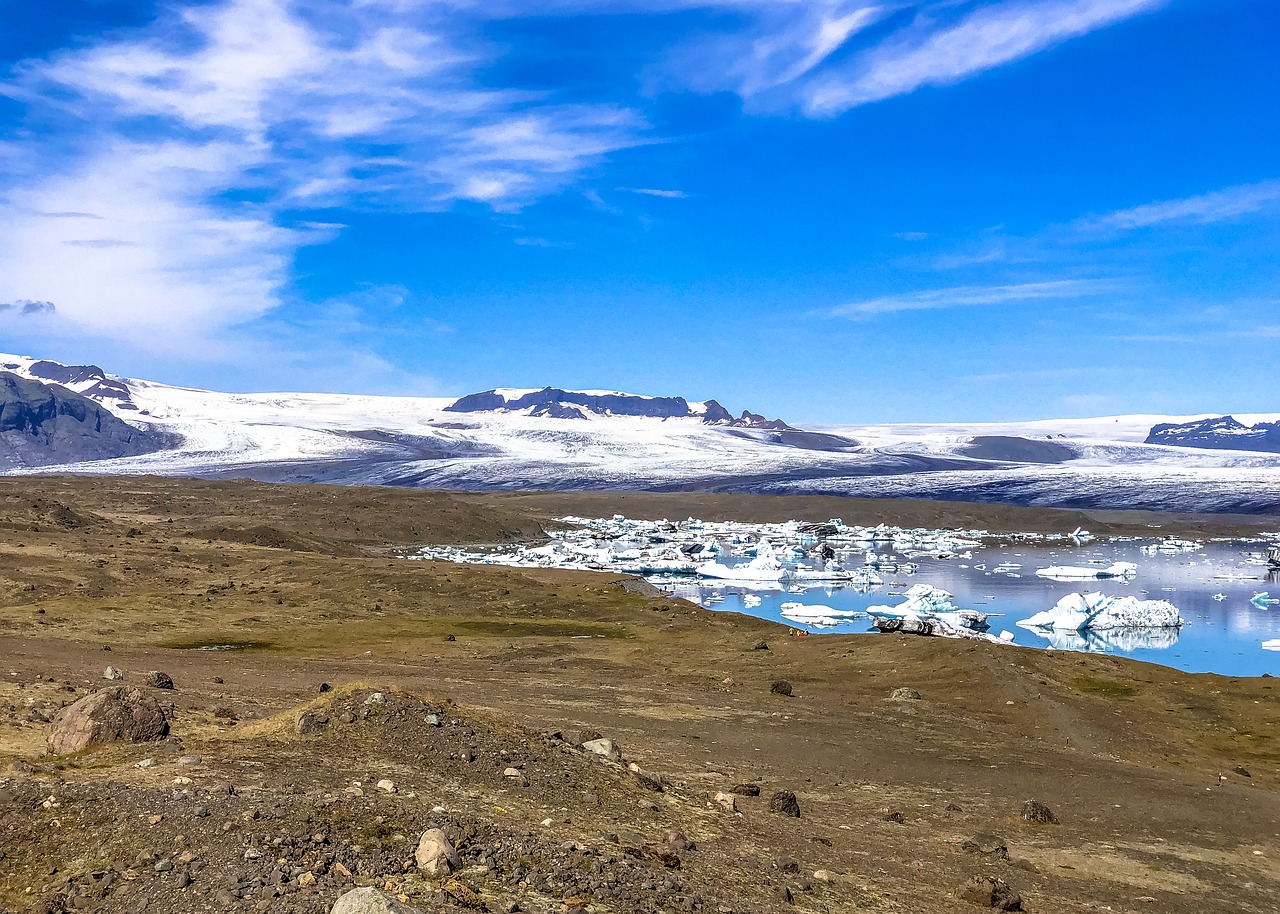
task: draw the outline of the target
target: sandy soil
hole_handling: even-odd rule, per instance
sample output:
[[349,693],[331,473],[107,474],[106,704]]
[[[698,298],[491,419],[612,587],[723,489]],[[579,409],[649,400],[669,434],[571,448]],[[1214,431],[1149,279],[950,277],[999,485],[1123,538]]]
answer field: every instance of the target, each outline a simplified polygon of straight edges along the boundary
[[[425,910],[461,909],[463,901],[528,911],[974,911],[956,891],[974,875],[993,874],[1014,887],[1027,911],[1270,912],[1280,909],[1280,714],[1276,680],[1196,676],[1120,659],[974,643],[885,636],[790,637],[784,627],[623,588],[617,576],[404,562],[387,555],[395,546],[533,539],[547,520],[562,513],[813,519],[1071,530],[1079,514],[951,504],[707,496],[477,495],[150,479],[0,479],[0,911],[324,911],[351,884],[388,886]],[[147,690],[172,709],[172,736],[164,743],[116,745],[59,758],[44,754],[47,721],[61,707],[101,686],[107,664],[139,686],[150,669],[171,674],[176,691]],[[463,857],[457,885],[419,878],[411,863],[418,833],[433,824],[450,830]],[[618,741],[625,760],[614,765],[576,747],[592,730]],[[1024,822],[1020,809],[1033,797],[1053,809],[1059,824]],[[800,819],[768,812],[775,790],[798,795]],[[714,803],[716,792],[757,784],[761,797],[737,796],[737,814]],[[1008,857],[964,848],[978,834],[1002,838]],[[1085,517],[1096,533],[1152,520]],[[327,721],[306,735],[296,725],[307,710]],[[1183,532],[1209,520],[1158,518]],[[777,679],[792,683],[792,697],[770,693]],[[899,688],[918,690],[920,700],[890,700]]]

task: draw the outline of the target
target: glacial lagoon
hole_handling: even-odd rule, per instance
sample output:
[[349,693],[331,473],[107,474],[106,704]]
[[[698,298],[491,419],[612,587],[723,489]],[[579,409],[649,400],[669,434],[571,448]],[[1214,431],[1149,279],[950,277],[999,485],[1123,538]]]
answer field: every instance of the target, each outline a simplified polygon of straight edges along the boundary
[[[955,608],[989,614],[987,635],[1025,646],[1121,655],[1185,670],[1237,676],[1280,675],[1280,651],[1265,650],[1262,643],[1280,638],[1280,577],[1258,557],[1276,537],[1255,541],[1172,543],[1162,537],[1095,540],[1088,536],[994,536],[983,531],[911,531],[838,527],[836,536],[807,532],[820,525],[710,524],[692,520],[680,523],[572,518],[550,545],[474,553],[428,546],[417,558],[516,565],[630,571],[667,592],[713,610],[738,612],[783,623],[797,634],[861,633],[880,638],[866,610],[904,603],[907,588],[926,584],[950,593]],[[1094,593],[1173,603],[1185,624],[1177,628],[1132,628],[1077,632],[1028,629],[1019,624],[1073,593]],[[815,577],[825,568],[841,568],[855,576],[848,582],[807,581],[789,577],[773,581],[706,577],[695,569],[742,569],[760,553],[777,554],[784,568]],[[1132,563],[1138,569],[1132,577],[1063,581],[1038,576],[1036,571],[1058,565],[1105,569],[1118,563]],[[825,561],[817,551],[834,546],[835,556]]]

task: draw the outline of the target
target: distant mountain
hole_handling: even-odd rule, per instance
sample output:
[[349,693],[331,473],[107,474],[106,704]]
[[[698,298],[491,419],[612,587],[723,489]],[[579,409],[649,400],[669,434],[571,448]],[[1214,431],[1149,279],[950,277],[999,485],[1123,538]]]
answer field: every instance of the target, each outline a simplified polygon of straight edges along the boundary
[[[0,468],[38,467],[86,461],[138,456],[173,446],[177,441],[169,435],[136,428],[119,419],[98,402],[64,387],[49,384],[0,370]],[[100,396],[111,397],[112,391],[104,387]]]
[[1273,453],[1280,453],[1280,422],[1245,425],[1231,416],[1222,416],[1183,423],[1166,423],[1155,425],[1146,439],[1146,443],[1173,446]]
[[746,411],[736,418],[716,400],[691,403],[682,397],[653,397],[608,391],[574,391],[548,387],[536,390],[493,389],[464,396],[444,409],[450,412],[524,412],[528,415],[551,418],[586,420],[590,415],[659,418],[695,418],[708,425],[782,431],[792,429],[783,419],[768,420],[764,416]]
[[230,393],[186,388],[111,375],[99,367],[0,354],[3,389],[0,473],[147,474],[472,490],[596,490],[726,492],[930,498],[1057,507],[1280,514],[1280,455],[1258,447],[1280,416],[1250,416],[1251,428],[1225,416],[1213,432],[1235,450],[1197,451],[1161,446],[1208,424],[1199,417],[1128,416],[983,424],[796,427],[747,411],[735,416],[718,402],[601,391],[496,388],[456,399],[308,393]]

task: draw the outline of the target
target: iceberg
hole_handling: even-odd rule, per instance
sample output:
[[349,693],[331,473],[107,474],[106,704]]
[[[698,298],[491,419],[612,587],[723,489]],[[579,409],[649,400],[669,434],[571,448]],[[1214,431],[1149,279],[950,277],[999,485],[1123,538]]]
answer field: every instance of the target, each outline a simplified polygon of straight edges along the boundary
[[865,612],[854,610],[840,610],[821,604],[808,605],[797,602],[787,602],[780,605],[781,613],[784,617],[800,623],[824,627],[828,627],[846,623],[854,619],[867,617]]
[[948,637],[965,637],[976,636],[987,629],[987,615],[976,611],[957,608],[952,601],[953,594],[927,584],[916,584],[905,591],[906,601],[896,606],[870,606],[866,612],[876,620],[876,627],[883,631],[905,631],[922,634],[936,634]]
[[1101,579],[1128,579],[1134,577],[1137,573],[1137,565],[1127,562],[1116,562],[1107,567],[1054,566],[1037,570],[1036,575],[1060,581],[1067,581]]
[[1268,592],[1260,592],[1250,599],[1250,603],[1259,608],[1264,609],[1271,605],[1280,604],[1280,599],[1272,598]]
[[741,565],[727,566],[718,562],[709,562],[698,565],[696,569],[697,574],[703,577],[726,580],[749,581],[757,582],[764,581],[777,582],[788,580],[793,576],[793,572],[778,561],[771,547],[763,543],[758,549],[756,557],[749,562]]
[[1052,649],[1097,653],[1131,653],[1140,649],[1161,650],[1173,647],[1179,640],[1180,630],[1176,628],[1115,628],[1098,631],[1070,631],[1038,630],[1035,634],[1046,639]]
[[1068,632],[1102,631],[1117,629],[1146,629],[1155,628],[1178,629],[1185,623],[1176,607],[1166,601],[1143,600],[1130,596],[1115,597],[1099,593],[1080,594],[1074,593],[1063,597],[1053,608],[1018,622],[1020,626],[1034,630]]

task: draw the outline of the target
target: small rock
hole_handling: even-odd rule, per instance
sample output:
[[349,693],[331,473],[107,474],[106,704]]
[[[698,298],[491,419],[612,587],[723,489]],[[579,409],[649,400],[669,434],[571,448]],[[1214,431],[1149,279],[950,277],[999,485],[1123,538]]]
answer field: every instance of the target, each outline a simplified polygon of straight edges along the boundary
[[179,757],[178,762],[179,765],[188,766],[199,766],[203,764],[203,760],[201,756],[194,756],[185,756]]
[[731,813],[737,812],[736,797],[731,793],[717,792],[714,797],[714,803],[726,811]]
[[600,732],[592,729],[586,729],[579,732],[577,742],[580,747],[583,746],[588,742],[599,740],[604,738]]
[[456,636],[453,634],[449,634],[445,636],[441,639],[445,642],[456,642]]
[[425,831],[421,836],[414,856],[419,870],[425,875],[432,878],[441,878],[449,876],[460,865],[460,858],[444,831],[438,828]]
[[791,874],[799,873],[799,863],[789,856],[782,856],[775,859],[773,866],[782,873]]
[[600,738],[587,741],[582,743],[581,747],[585,750],[613,761],[621,761],[622,757],[620,749],[612,740],[605,738]]
[[297,880],[299,887],[308,887],[316,885],[317,880],[313,872],[307,871],[300,875]]
[[1247,778],[1251,778],[1251,773],[1247,769],[1242,766],[1237,766],[1234,770],[1235,773],[1243,777]]
[[1002,880],[996,877],[980,875],[975,876],[957,890],[956,895],[962,900],[984,907],[993,908],[1003,911],[1022,911],[1022,897]]
[[1048,806],[1037,800],[1032,799],[1027,801],[1022,805],[1021,818],[1026,821],[1047,824],[1058,824],[1058,819]]
[[424,721],[428,727],[441,727],[443,723],[441,716],[435,713],[430,713],[425,716]]
[[882,811],[882,820],[899,824],[905,823],[906,820],[905,816],[901,811],[892,809],[886,809]]
[[769,651],[769,646],[767,642],[763,640],[758,640],[753,644],[752,650],[759,651]]
[[786,680],[774,680],[770,686],[770,693],[790,697],[793,695],[793,689],[791,684]]
[[364,704],[367,706],[377,705],[385,703],[385,695],[381,692],[374,692],[365,699]]
[[675,852],[682,852],[697,851],[697,844],[691,840],[680,830],[671,830],[664,836],[664,846],[669,850]]
[[307,735],[318,732],[324,728],[328,723],[328,719],[327,715],[312,711],[306,711],[299,716],[296,728],[298,734],[303,735]]
[[780,791],[773,794],[769,802],[769,811],[787,817],[801,818],[801,810],[796,795],[788,791]]
[[377,789],[387,793],[394,793],[396,790],[394,782],[388,779],[381,779],[376,784]]
[[174,867],[172,861],[167,859],[164,859],[155,864],[154,869],[155,873],[164,873],[171,872]]
[[318,688],[318,692],[322,694],[330,692],[334,689],[328,682],[322,682]]
[[135,765],[141,769],[146,769],[155,767],[159,764],[155,758],[148,758],[142,760]]
[[401,902],[392,896],[374,887],[365,887],[348,891],[337,899],[332,908],[330,914],[423,914],[420,910]]
[[832,871],[824,869],[818,869],[813,874],[813,880],[824,883],[834,883],[839,879],[838,875]]
[[920,692],[911,688],[898,688],[893,691],[890,696],[890,701],[914,701],[923,700]]
[[150,687],[162,690],[174,690],[175,686],[171,677],[166,673],[159,671],[150,671],[145,678],[145,683]]
[[962,843],[962,850],[1001,860],[1008,860],[1008,855],[1007,843],[1003,837],[988,833],[980,833]]
[[731,790],[731,792],[740,796],[749,797],[756,797],[760,796],[761,790],[760,785],[745,783],[734,786]]
[[121,681],[125,678],[123,672],[112,666],[108,666],[103,673],[103,679],[110,681]]

